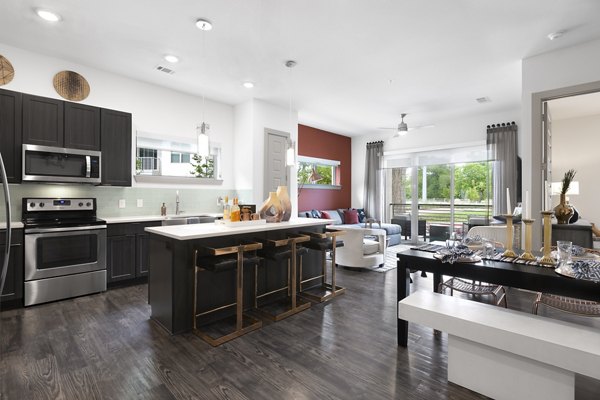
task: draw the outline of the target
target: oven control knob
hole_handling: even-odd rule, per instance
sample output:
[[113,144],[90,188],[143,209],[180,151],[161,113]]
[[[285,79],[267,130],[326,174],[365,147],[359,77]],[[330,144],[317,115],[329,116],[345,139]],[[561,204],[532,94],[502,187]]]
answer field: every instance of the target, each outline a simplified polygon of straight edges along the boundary
[[46,204],[42,202],[38,205],[41,207],[44,207],[45,205]]
[[83,207],[83,202],[79,202],[78,206],[79,204],[79,207]]
[[88,207],[90,207],[92,205],[91,202],[87,202],[86,205]]
[[35,203],[33,202],[32,202],[29,204],[31,208],[34,208],[35,207]]

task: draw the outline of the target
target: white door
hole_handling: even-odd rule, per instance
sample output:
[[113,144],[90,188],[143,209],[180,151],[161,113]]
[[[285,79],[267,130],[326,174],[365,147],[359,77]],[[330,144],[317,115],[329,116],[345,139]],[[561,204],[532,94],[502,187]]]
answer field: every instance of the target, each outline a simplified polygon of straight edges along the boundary
[[288,186],[288,169],[286,165],[286,151],[288,146],[289,134],[284,132],[277,131],[269,129],[265,129],[266,138],[265,139],[265,172],[264,199],[268,198],[268,193],[276,191],[278,186]]

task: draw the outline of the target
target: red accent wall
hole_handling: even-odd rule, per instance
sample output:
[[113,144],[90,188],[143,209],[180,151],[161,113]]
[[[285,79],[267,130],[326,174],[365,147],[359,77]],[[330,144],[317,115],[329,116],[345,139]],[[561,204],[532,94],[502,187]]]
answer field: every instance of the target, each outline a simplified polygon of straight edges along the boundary
[[320,210],[325,210],[341,208],[349,208],[351,204],[351,138],[303,125],[298,124],[298,154],[301,156],[307,156],[340,161],[341,190],[327,189],[314,189],[302,188],[298,198],[298,210],[302,211],[315,209]]

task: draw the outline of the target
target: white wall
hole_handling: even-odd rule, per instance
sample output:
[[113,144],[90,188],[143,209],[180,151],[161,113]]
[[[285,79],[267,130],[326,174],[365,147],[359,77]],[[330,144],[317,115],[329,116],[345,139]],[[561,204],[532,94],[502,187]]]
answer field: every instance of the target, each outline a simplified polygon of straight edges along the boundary
[[[592,82],[600,81],[600,40],[597,40],[524,59],[522,63],[522,99],[521,132],[519,145],[523,160],[523,191],[530,190],[532,201],[531,211],[534,218],[541,211],[542,199],[542,188],[540,167],[541,141],[534,140],[532,133],[532,94]],[[539,217],[536,221],[533,231],[533,245],[538,247],[541,243]]]
[[[206,99],[204,112],[202,98],[127,78],[87,66],[30,52],[0,43],[0,53],[10,60],[15,70],[15,76],[12,82],[2,88],[52,98],[62,99],[56,92],[52,84],[53,75],[62,70],[73,70],[84,76],[90,85],[90,96],[80,103],[132,113],[133,135],[137,130],[169,136],[195,137],[197,124],[202,122],[203,112],[206,120],[210,125],[210,140],[219,143],[222,147],[222,170],[223,182],[222,189],[234,189],[233,166],[234,162],[233,145],[233,106]],[[170,78],[166,74],[157,72],[156,80],[157,84]],[[205,187],[202,184],[193,187]]]
[[[598,207],[598,199],[600,195],[600,186],[598,182],[598,171],[600,171],[600,159],[598,150],[600,149],[600,115],[590,116],[554,121],[552,127],[552,176],[554,181],[559,181],[567,170],[574,168],[577,172],[575,180],[579,182],[579,195],[570,197],[570,203],[576,207],[582,218],[600,225],[600,207]],[[553,207],[559,203],[559,196],[553,196]]]
[[515,121],[519,125],[520,112],[517,108],[503,112],[495,113],[483,113],[467,118],[437,122],[434,128],[423,129],[408,132],[406,136],[398,138],[393,138],[393,131],[375,135],[366,135],[352,138],[352,207],[359,208],[363,206],[366,142],[384,140],[384,151],[415,149],[486,140],[486,127],[490,124]]

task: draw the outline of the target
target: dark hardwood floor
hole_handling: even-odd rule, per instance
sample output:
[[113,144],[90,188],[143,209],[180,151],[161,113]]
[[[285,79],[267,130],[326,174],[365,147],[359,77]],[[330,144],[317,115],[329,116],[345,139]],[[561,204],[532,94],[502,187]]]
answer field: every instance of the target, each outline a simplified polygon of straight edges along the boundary
[[[101,294],[1,313],[1,399],[395,399],[478,399],[483,397],[447,381],[446,334],[433,334],[431,329],[411,324],[408,350],[396,346],[396,270],[385,273],[351,271],[339,269],[339,283],[348,289],[347,293],[326,304],[313,305],[309,310],[277,323],[266,323],[262,329],[217,348],[213,348],[192,334],[171,336],[150,320],[146,285],[114,289]],[[599,399],[599,382],[578,377],[577,399]],[[530,310],[533,293],[510,291],[509,307]],[[422,278],[415,272],[413,288],[432,288],[431,278]],[[600,327],[600,321],[588,319],[582,322]]]

